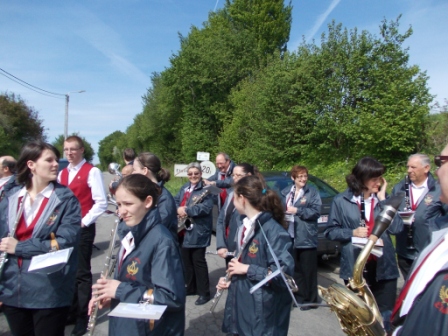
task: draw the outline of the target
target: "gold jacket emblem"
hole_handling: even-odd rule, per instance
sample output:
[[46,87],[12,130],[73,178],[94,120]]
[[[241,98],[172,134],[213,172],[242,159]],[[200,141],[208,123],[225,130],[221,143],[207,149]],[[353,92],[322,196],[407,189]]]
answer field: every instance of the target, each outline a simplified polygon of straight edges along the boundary
[[136,265],[136,261],[132,261],[132,263],[131,264],[127,266],[127,270],[128,274],[131,274],[129,275],[133,276],[138,273],[139,268]]
[[253,241],[249,248],[249,253],[254,254],[256,254],[258,252],[258,248],[256,244]]
[[448,304],[448,288],[445,288],[444,284],[439,291],[439,296],[443,304]]

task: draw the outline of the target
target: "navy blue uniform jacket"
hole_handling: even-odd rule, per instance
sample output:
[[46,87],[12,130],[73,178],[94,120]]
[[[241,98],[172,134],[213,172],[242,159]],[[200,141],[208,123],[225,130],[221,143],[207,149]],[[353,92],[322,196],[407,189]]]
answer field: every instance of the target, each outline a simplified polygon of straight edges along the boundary
[[161,218],[157,209],[151,209],[145,216],[140,224],[131,228],[136,248],[124,259],[120,269],[116,268],[114,277],[121,282],[116,291],[116,299],[112,300],[111,308],[113,309],[119,302],[137,303],[143,299],[143,294],[149,289],[153,289],[154,304],[168,306],[160,320],[155,321],[154,329],[150,331],[148,320],[111,317],[109,321],[109,335],[183,335],[185,324],[185,288],[183,271],[179,247],[173,236],[161,222]]
[[[353,268],[357,257],[362,249],[353,246],[351,240],[353,234],[353,230],[359,227],[361,216],[358,204],[352,201],[353,193],[351,190],[347,189],[335,197],[332,203],[328,223],[325,232],[326,237],[331,240],[335,240],[341,242],[340,278],[347,280],[353,276]],[[398,216],[395,216],[393,221],[387,230],[380,237],[384,242],[383,256],[377,259],[376,276],[377,281],[398,278],[399,276],[395,255],[395,251],[389,234],[394,234],[398,232],[402,229],[401,221],[396,220]],[[374,210],[375,218],[383,209],[384,200],[377,204]]]
[[[322,202],[318,191],[313,187],[307,184],[303,187],[304,195],[294,203],[294,207],[298,208],[297,212],[294,216],[294,248],[300,249],[313,248],[317,248],[318,240],[318,225],[317,221],[320,216]],[[285,210],[286,208],[286,203],[292,187],[288,186],[281,191],[282,199]]]
[[292,276],[294,271],[294,260],[292,256],[292,243],[288,232],[275,221],[270,213],[262,213],[256,221],[254,235],[247,243],[241,257],[241,263],[249,265],[248,273],[243,275],[236,275],[232,276],[226,303],[222,330],[226,333],[245,335],[261,335],[265,336],[288,335],[292,299],[281,276],[276,277],[253,293],[249,293],[250,288],[266,278],[269,268],[274,272],[277,268],[259,226],[261,224],[272,248],[285,272]]
[[[42,214],[36,224],[30,239],[18,242],[15,254],[9,255],[3,273],[0,283],[0,302],[13,307],[36,309],[64,307],[72,304],[74,294],[77,264],[77,253],[81,224],[81,209],[78,201],[70,189],[53,181],[54,190]],[[63,268],[49,274],[33,272],[28,272],[32,257],[50,252],[50,233],[55,234],[60,249],[73,248],[70,258]],[[5,197],[0,204],[0,237],[6,237],[10,231],[10,227],[15,223],[18,206],[18,195],[22,186],[14,186],[5,193]],[[22,265],[19,269],[18,257],[22,257]]]
[[[431,237],[432,227],[429,225],[439,217],[445,214],[447,210],[447,205],[444,205],[440,200],[440,187],[438,183],[430,173],[427,182],[429,191],[418,205],[414,216],[413,231],[413,242],[416,250],[411,250],[407,248],[407,239],[409,227],[408,225],[403,225],[403,230],[396,235],[396,251],[399,256],[409,259],[415,259],[424,248],[429,244]],[[392,196],[405,191],[405,182],[403,178],[392,190]],[[404,197],[402,203],[399,208],[399,212],[403,210],[405,205]]]
[[[186,212],[194,225],[192,230],[188,230],[186,231],[182,247],[187,248],[203,248],[210,245],[212,229],[213,213],[212,215],[213,203],[212,195],[208,194],[200,203],[193,205],[195,197],[200,197],[205,190],[203,182],[199,182],[191,194],[186,204]],[[191,184],[189,182],[182,186],[178,194],[174,197],[177,207],[179,207],[184,197],[185,189]]]

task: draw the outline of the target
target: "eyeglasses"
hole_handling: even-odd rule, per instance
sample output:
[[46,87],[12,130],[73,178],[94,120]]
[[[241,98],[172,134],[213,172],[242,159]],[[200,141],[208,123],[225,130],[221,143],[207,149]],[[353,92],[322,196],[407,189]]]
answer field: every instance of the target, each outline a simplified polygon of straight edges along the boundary
[[64,152],[75,152],[79,150],[81,148],[64,148],[64,150],[63,148]]
[[448,156],[442,156],[438,155],[434,157],[434,162],[436,166],[440,168],[442,165],[448,161]]
[[231,176],[235,178],[236,177],[243,177],[247,175],[248,174],[232,174]]
[[194,172],[196,173],[187,173],[187,176],[198,176],[201,174],[198,172]]

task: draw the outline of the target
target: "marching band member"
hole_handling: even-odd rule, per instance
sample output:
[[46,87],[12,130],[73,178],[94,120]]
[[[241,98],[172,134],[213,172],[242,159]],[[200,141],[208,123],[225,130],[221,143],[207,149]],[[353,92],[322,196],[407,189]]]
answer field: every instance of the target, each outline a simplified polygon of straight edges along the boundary
[[91,270],[91,262],[93,246],[96,233],[96,221],[107,208],[107,200],[103,183],[103,177],[101,171],[86,161],[84,157],[85,148],[82,139],[77,135],[67,137],[64,142],[64,149],[69,165],[61,171],[58,176],[58,182],[70,188],[80,202],[82,217],[80,224],[81,228],[80,232],[80,242],[78,248],[78,266],[75,296],[66,324],[76,323],[72,331],[71,336],[80,336],[84,335],[87,329],[88,317],[88,305],[91,298],[91,289],[93,278]]
[[231,187],[232,179],[231,175],[232,175],[235,164],[230,158],[229,155],[223,152],[219,152],[216,157],[216,167],[218,168],[214,175],[210,176],[208,179],[203,181],[206,185],[214,185],[223,189],[219,196],[214,197],[214,201],[218,206],[218,210],[220,211],[224,205],[228,195],[228,190],[226,189]]
[[89,306],[90,315],[94,301],[99,301],[99,308],[111,305],[112,310],[119,302],[135,303],[145,301],[150,304],[167,305],[167,309],[159,320],[153,321],[126,318],[110,317],[109,324],[109,335],[183,335],[185,324],[185,291],[182,265],[180,253],[175,239],[166,227],[161,224],[161,219],[156,207],[159,190],[157,185],[145,177],[139,174],[127,176],[121,180],[116,192],[116,199],[120,216],[130,229],[122,239],[122,246],[117,256],[117,266],[115,272],[114,279],[100,279],[92,287],[94,295],[99,295],[91,300]]
[[[3,310],[13,335],[55,335],[59,336],[64,335],[65,322],[74,296],[77,264],[77,254],[81,217],[81,209],[78,200],[69,189],[57,183],[59,152],[54,146],[41,141],[25,144],[17,163],[17,185],[9,184],[10,189],[6,191],[4,200],[0,203],[0,237],[1,235],[0,251],[7,254],[3,270],[0,281],[0,300],[3,304]],[[70,247],[74,248],[68,261],[60,270],[49,273],[28,271],[32,257],[50,252],[52,250],[65,249]],[[6,237],[15,228],[15,235]]]
[[178,218],[183,218],[187,217],[191,224],[180,234],[184,234],[182,245],[182,257],[186,271],[185,282],[187,295],[200,295],[194,304],[198,305],[202,305],[210,300],[209,279],[207,263],[205,257],[206,247],[210,245],[211,239],[212,226],[213,214],[212,216],[213,202],[212,195],[208,194],[203,200],[201,196],[204,192],[204,184],[202,180],[202,173],[200,164],[196,162],[192,162],[187,167],[187,173],[189,182],[182,186],[179,192],[174,198],[176,203]]
[[[226,259],[226,266],[232,258],[227,255],[228,252],[234,252],[236,249],[236,242],[235,238],[237,229],[241,226],[243,217],[235,209],[233,202],[234,195],[233,188],[227,189],[228,195],[223,207],[221,208],[217,222],[216,229],[216,243],[218,255],[225,259]],[[242,163],[235,166],[233,170],[232,177],[234,183],[238,182],[243,176],[259,175],[258,168],[247,163]]]
[[148,152],[142,152],[133,160],[133,174],[141,174],[147,176],[150,180],[158,185],[161,189],[161,193],[157,203],[157,206],[163,223],[177,240],[177,208],[173,197],[169,191],[163,185],[170,180],[170,172],[166,169],[161,167],[161,160],[155,155]]
[[[439,200],[440,194],[440,186],[430,172],[430,160],[428,156],[423,154],[414,154],[409,157],[407,164],[407,173],[409,177],[409,181],[407,187],[405,179],[399,182],[392,190],[392,195],[408,190],[409,204],[411,208],[415,213],[412,224],[412,235],[408,238],[410,225],[403,225],[403,231],[396,235],[396,248],[398,264],[404,279],[407,279],[410,268],[412,264],[419,254],[430,241],[431,234],[430,221],[444,214],[448,211],[448,207]],[[399,210],[402,211],[406,205],[404,200]]]
[[[392,335],[446,335],[448,327],[448,215],[435,219],[436,225],[442,229],[433,233],[431,242],[418,256],[410,271],[409,276],[397,300],[392,317],[394,325],[399,326]],[[440,156],[436,156],[434,160],[437,167],[436,173],[440,181],[441,191],[440,199],[444,204],[448,204],[448,144],[442,152]]]
[[[346,178],[348,187],[345,191],[337,195],[332,202],[328,223],[325,234],[328,239],[339,241],[341,245],[340,276],[346,283],[353,273],[353,267],[361,249],[356,247],[352,243],[352,237],[367,238],[374,226],[375,216],[381,212],[385,198],[387,183],[382,176],[385,171],[384,165],[370,157],[361,158]],[[397,222],[395,218],[388,230],[380,237],[383,242],[382,257],[371,256],[366,264],[364,276],[376,300],[384,321],[386,330],[390,328],[387,323],[390,319],[396,296],[397,280],[399,276],[394,249],[389,233],[394,234],[399,230]]]
[[11,180],[12,180],[15,172],[16,166],[16,160],[11,156],[4,156],[0,157],[0,166],[1,164],[0,171],[0,202],[2,198],[2,192],[5,185]]
[[238,251],[244,246],[240,259],[233,258],[229,263],[228,270],[231,280],[226,283],[225,278],[221,278],[217,286],[218,289],[229,289],[226,303],[222,331],[226,333],[241,335],[287,335],[289,324],[292,299],[281,276],[275,277],[252,294],[249,293],[250,288],[266,278],[270,273],[276,271],[276,265],[273,257],[268,248],[266,240],[260,229],[261,224],[268,240],[285,273],[292,275],[294,271],[294,261],[292,255],[292,243],[284,224],[284,213],[280,198],[273,190],[266,190],[261,180],[255,176],[244,176],[234,186],[234,205],[238,212],[246,217],[237,233],[238,241]]
[[[318,225],[317,221],[320,216],[322,202],[318,190],[307,184],[308,178],[308,171],[306,167],[297,165],[291,169],[291,178],[294,182],[291,187],[287,187],[281,191],[286,212],[286,220],[288,224],[288,230],[294,242],[296,268],[298,273],[296,282],[299,289],[297,296],[298,303],[318,303],[317,282],[317,254],[318,232]],[[318,306],[306,306],[299,308],[303,310],[316,309]]]

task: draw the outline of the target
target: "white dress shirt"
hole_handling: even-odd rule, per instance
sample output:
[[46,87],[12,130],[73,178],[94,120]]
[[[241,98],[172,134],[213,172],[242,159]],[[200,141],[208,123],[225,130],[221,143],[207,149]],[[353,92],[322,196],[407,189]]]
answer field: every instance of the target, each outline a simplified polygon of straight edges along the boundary
[[[25,219],[26,225],[27,227],[32,223],[38,212],[41,206],[42,202],[45,198],[50,198],[51,195],[54,189],[53,183],[49,183],[47,187],[46,187],[40,192],[36,195],[33,202],[31,204],[31,199],[29,195],[25,198],[23,211]],[[18,197],[24,197],[27,193],[26,187],[23,187],[20,191]]]
[[412,182],[411,185],[412,199],[413,203],[419,205],[422,200],[429,190],[427,183],[428,179],[426,179],[424,183],[422,185],[418,187]]
[[[89,187],[90,187],[94,204],[90,210],[82,219],[82,224],[86,227],[95,222],[98,217],[107,209],[107,200],[105,192],[103,183],[103,179],[101,171],[98,168],[94,167],[89,171],[87,182]],[[86,160],[84,158],[80,163],[73,167],[70,163],[68,167],[68,183],[70,184],[73,180]],[[61,180],[61,171],[58,176],[58,182],[62,181]]]

